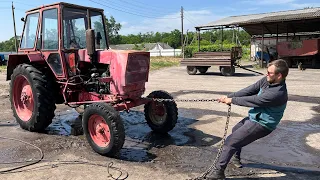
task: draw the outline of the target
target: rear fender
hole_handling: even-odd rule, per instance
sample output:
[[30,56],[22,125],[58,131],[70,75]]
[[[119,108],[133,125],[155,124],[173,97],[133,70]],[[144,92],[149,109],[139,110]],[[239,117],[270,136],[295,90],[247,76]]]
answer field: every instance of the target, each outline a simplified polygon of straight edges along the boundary
[[29,64],[33,62],[45,62],[41,56],[40,54],[10,54],[8,59],[7,66],[7,75],[6,80],[11,80],[11,76],[13,72],[14,69],[20,64],[25,63],[29,63]]
[[6,80],[11,80],[11,76],[13,72],[13,71],[16,67],[17,66],[20,64],[25,63],[30,63],[30,61],[27,55],[25,54],[16,54],[12,55],[9,55],[8,61],[7,64],[7,75]]

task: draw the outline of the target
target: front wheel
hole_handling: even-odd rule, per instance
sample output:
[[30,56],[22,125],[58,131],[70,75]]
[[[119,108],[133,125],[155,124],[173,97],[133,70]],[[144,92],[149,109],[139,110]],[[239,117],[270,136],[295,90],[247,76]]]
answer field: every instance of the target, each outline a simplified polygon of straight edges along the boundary
[[95,103],[90,105],[84,110],[82,124],[85,135],[88,142],[94,151],[102,155],[109,156],[114,157],[112,156],[117,156],[120,150],[123,146],[125,139],[125,132],[123,124],[121,120],[120,114],[110,105],[103,103]]
[[[178,116],[178,111],[176,103],[173,101],[164,101],[160,102],[156,101],[150,101],[149,103],[145,104],[144,108],[145,118],[147,122],[147,123],[152,130],[159,133],[166,133],[173,129],[175,126],[177,122]],[[148,98],[170,99],[174,98],[168,93],[164,91],[154,91],[148,95]]]

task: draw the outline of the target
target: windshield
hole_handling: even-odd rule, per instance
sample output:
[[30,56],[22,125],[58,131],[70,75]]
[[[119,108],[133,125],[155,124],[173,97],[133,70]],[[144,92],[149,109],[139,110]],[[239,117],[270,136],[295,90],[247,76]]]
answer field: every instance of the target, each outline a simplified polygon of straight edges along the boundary
[[[63,36],[64,44],[64,48],[69,49],[82,49],[86,48],[86,29],[88,29],[88,22],[86,17],[87,15],[87,11],[85,10],[70,8],[64,8],[63,15],[63,22],[64,32]],[[91,22],[91,26],[94,30],[95,31],[96,43],[96,49],[105,49],[106,47],[105,29],[103,25],[103,18],[101,13],[92,11],[90,12]]]

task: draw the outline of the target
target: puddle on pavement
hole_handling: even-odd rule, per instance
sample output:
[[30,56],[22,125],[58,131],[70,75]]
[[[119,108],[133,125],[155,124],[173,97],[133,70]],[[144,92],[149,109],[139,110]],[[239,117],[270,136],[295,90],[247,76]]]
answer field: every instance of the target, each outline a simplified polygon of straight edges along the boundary
[[[152,131],[149,127],[145,120],[144,113],[139,111],[130,111],[130,113],[124,112],[120,112],[125,127],[126,137],[125,143],[123,147],[120,152],[120,159],[128,161],[140,162],[144,162],[153,160],[156,156],[148,151],[152,148],[164,148],[169,145],[176,145],[178,146],[195,143],[195,135],[188,126],[196,122],[196,120],[187,118],[179,117],[178,121],[174,129],[167,134],[159,134]],[[46,134],[68,136],[72,135],[72,127],[76,122],[79,115],[75,110],[70,110],[62,112],[57,112],[55,117],[52,123],[45,131]]]
[[148,151],[152,148],[164,148],[170,145],[178,145],[176,146],[184,145],[190,143],[193,138],[192,138],[186,134],[191,130],[188,127],[188,125],[192,124],[196,121],[194,119],[190,119],[179,117],[178,122],[173,130],[166,134],[161,134],[153,132],[146,122],[145,120],[144,113],[139,111],[132,111],[129,113],[121,112],[121,116],[123,120],[125,128],[126,134],[126,140],[123,148],[120,152],[120,159],[129,161],[142,162],[151,161],[157,157]]
[[79,115],[76,111],[72,109],[73,110],[69,110],[62,112],[56,112],[56,115],[52,121],[52,123],[46,128],[45,132],[46,134],[55,135],[60,135],[67,136],[72,135],[72,126],[76,124],[77,118]]

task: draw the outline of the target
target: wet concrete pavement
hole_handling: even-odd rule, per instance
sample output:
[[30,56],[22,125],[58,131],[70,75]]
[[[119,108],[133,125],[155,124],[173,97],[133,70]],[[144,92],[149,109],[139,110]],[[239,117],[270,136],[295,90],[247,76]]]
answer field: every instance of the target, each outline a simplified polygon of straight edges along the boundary
[[[226,116],[227,106],[216,103],[178,103],[179,117],[176,127],[169,134],[163,135],[153,133],[144,120],[143,106],[134,108],[129,112],[120,112],[125,126],[126,140],[118,158],[103,157],[92,151],[83,135],[77,136],[72,135],[72,127],[75,123],[78,116],[76,111],[66,108],[58,108],[53,122],[44,133],[33,133],[22,130],[9,115],[0,119],[0,136],[11,137],[21,139],[36,145],[43,150],[45,160],[49,161],[64,160],[83,160],[101,163],[113,161],[115,165],[129,172],[129,179],[184,179],[198,176],[212,164],[223,132]],[[269,179],[320,179],[320,151],[315,143],[307,144],[306,139],[309,135],[320,133],[320,121],[319,104],[320,100],[319,83],[320,70],[309,70],[302,72],[291,70],[287,82],[290,95],[288,106],[283,119],[277,130],[268,136],[245,147],[242,154],[244,168],[238,169],[230,165],[227,169],[226,173],[229,179],[250,179],[254,178]],[[151,91],[161,89],[170,92],[175,98],[184,99],[188,98],[195,99],[216,98],[242,88],[261,78],[245,71],[237,69],[237,74],[233,77],[223,77],[216,73],[211,73],[204,75],[188,76],[183,67],[175,67],[151,73],[146,95]],[[39,158],[39,152],[34,148],[24,144],[0,138],[0,169],[14,167],[22,163],[8,164],[1,164],[5,162],[28,161]],[[39,177],[30,179],[47,179],[50,174],[56,177],[59,172],[62,176],[57,179],[80,179],[86,171],[79,166],[69,165],[48,174],[47,169],[38,169],[25,172],[9,174],[0,174],[0,179],[25,178],[30,177],[32,173],[39,173]],[[236,106],[232,106],[231,120],[229,130],[247,114],[248,108]],[[109,178],[105,176],[96,177],[96,170],[84,175],[90,179]],[[63,171],[68,170],[76,169],[72,175]],[[320,144],[320,139],[311,141]]]

